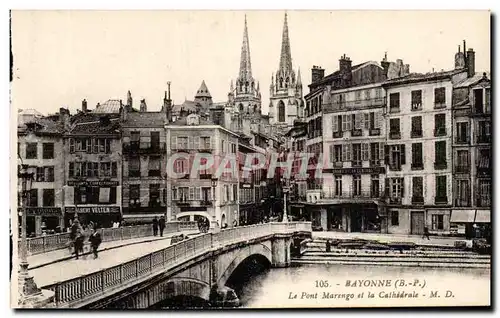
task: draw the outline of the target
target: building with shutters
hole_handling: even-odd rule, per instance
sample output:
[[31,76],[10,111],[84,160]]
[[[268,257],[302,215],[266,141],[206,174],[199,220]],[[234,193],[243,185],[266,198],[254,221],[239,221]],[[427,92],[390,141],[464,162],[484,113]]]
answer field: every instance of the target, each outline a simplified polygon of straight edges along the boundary
[[99,103],[94,111],[87,110],[87,103],[84,99],[82,103],[82,111],[71,118],[71,125],[64,135],[65,176],[63,185],[65,221],[67,227],[76,215],[84,224],[88,224],[92,221],[100,227],[111,227],[113,222],[121,221],[122,215],[121,211],[122,177],[122,153],[120,115],[121,101],[110,100],[101,105]]
[[[173,171],[167,170],[167,189],[172,190],[167,192],[167,221],[196,221],[202,217],[207,218],[213,226],[217,223],[221,226],[232,226],[234,221],[239,219],[238,203],[239,181],[237,173],[225,172],[220,177],[216,175],[217,169],[226,155],[237,157],[239,135],[231,131],[202,119],[196,114],[191,114],[165,126],[166,131],[168,167]],[[192,168],[197,154],[214,157],[214,166],[200,171]],[[213,177],[218,177],[214,188],[213,184]],[[237,172],[237,167],[225,166],[229,169],[233,168]]]
[[390,80],[383,85],[386,90],[387,100],[386,116],[387,140],[385,155],[388,162],[385,189],[387,200],[388,216],[387,233],[422,234],[426,226],[431,234],[442,235],[450,235],[450,219],[453,202],[452,190],[453,184],[453,152],[452,95],[454,85],[468,78],[468,65],[449,71],[434,72],[425,74],[411,74],[402,78]]

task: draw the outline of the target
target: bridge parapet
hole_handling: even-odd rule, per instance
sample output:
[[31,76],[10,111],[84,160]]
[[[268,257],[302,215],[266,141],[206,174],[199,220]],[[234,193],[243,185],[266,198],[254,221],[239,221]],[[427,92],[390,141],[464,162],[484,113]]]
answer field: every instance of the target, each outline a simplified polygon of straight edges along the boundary
[[[31,238],[27,239],[28,251],[29,255],[34,255],[48,252],[68,247],[67,244],[70,239],[69,233],[60,233],[62,234],[57,234]],[[109,228],[99,229],[103,242],[122,240],[152,236],[153,232],[152,225],[141,225],[137,226],[126,226],[115,228]],[[169,234],[189,230],[197,229],[197,222],[167,222],[164,233]]]
[[312,232],[311,222],[291,222],[289,223],[269,223],[226,229],[216,233],[209,233],[185,240],[158,251],[149,254],[126,263],[73,279],[56,283],[48,286],[42,286],[43,289],[55,291],[55,301],[58,308],[77,308],[92,303],[119,291],[124,290],[164,272],[174,268],[194,258],[228,245],[278,234],[293,234],[299,232]]

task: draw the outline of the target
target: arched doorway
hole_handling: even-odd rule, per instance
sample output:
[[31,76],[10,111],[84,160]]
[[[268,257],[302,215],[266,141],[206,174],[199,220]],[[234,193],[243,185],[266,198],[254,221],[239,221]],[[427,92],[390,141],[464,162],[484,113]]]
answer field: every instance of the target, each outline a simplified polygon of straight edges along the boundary
[[283,101],[281,99],[278,104],[278,121],[280,122],[284,122],[285,120],[285,105]]
[[221,227],[225,227],[226,223],[226,215],[224,214],[222,214],[221,221]]

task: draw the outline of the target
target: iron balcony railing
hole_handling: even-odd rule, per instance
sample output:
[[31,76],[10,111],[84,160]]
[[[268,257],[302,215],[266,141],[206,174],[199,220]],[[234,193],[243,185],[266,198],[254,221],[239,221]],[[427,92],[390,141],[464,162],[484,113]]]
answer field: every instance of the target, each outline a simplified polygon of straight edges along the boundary
[[[292,234],[300,232],[312,232],[311,222],[294,222],[280,223],[268,223],[227,229],[214,233],[208,233],[175,243],[163,249],[122,264],[75,278],[40,287],[46,290],[52,290],[55,294],[54,301],[57,308],[78,308],[86,305],[142,282],[157,274],[163,273],[178,267],[191,260],[215,249],[252,240],[271,237],[277,234]],[[152,232],[152,226],[149,227]]]
[[378,97],[380,98],[362,99],[350,101],[344,101],[340,102],[340,101],[328,103],[323,104],[323,111],[327,113],[336,111],[354,109],[365,108],[382,107],[386,105],[386,97]]
[[165,143],[138,142],[125,142],[122,147],[123,151],[123,154],[140,155],[160,155],[165,153]]

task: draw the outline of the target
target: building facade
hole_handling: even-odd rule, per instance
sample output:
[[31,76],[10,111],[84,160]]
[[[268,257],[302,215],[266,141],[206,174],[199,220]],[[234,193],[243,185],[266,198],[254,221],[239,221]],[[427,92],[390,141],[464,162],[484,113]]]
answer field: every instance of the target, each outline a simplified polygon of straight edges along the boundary
[[279,67],[275,75],[273,74],[271,78],[270,91],[269,116],[269,123],[281,129],[283,134],[292,127],[295,120],[302,117],[304,107],[302,83],[299,69],[296,74],[293,69],[287,19],[287,14],[285,14],[282,38],[281,51]]
[[[195,221],[202,217],[206,218],[215,226],[232,226],[235,220],[239,220],[238,202],[239,182],[238,173],[224,172],[220,177],[216,177],[217,170],[226,154],[237,157],[238,145],[238,135],[222,127],[203,120],[197,114],[193,114],[165,126],[167,141],[167,157],[176,177],[167,174],[167,189],[172,190],[167,192],[167,221],[173,221],[178,220]],[[201,171],[191,169],[197,154],[204,154],[204,156],[213,156],[215,161],[214,166]],[[237,167],[232,167],[228,164],[227,168],[237,172]]]

